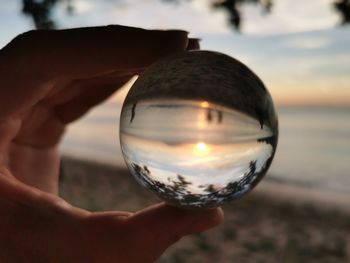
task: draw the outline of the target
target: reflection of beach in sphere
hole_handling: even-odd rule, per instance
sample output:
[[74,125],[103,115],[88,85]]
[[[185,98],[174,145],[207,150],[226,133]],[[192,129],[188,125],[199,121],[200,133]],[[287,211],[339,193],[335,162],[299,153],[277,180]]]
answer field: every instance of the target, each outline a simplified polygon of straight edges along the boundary
[[192,207],[213,207],[241,196],[246,193],[256,185],[267,171],[274,154],[277,141],[277,119],[270,96],[260,80],[241,63],[224,55],[212,52],[196,51],[182,54],[156,63],[139,78],[130,91],[123,106],[120,123],[120,136],[123,155],[131,172],[140,183],[151,190],[164,200],[177,206]]

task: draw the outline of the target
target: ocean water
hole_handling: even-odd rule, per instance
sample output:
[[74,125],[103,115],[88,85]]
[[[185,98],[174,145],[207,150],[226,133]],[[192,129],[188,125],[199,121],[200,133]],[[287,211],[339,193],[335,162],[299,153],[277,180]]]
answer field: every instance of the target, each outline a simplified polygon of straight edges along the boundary
[[311,187],[350,194],[350,175],[349,171],[350,165],[350,108],[319,107],[279,108],[280,132],[280,136],[276,156],[270,171],[270,179]]
[[[272,180],[284,183],[316,188],[326,191],[345,193],[350,194],[350,177],[349,173],[350,163],[350,108],[320,107],[277,107],[279,119],[279,140],[276,154],[268,173],[264,180]],[[88,115],[78,122],[71,125],[64,139],[61,150],[65,154],[87,159],[96,160],[119,166],[125,166],[119,142],[119,117],[121,109],[121,103],[117,101],[110,101],[93,110]]]

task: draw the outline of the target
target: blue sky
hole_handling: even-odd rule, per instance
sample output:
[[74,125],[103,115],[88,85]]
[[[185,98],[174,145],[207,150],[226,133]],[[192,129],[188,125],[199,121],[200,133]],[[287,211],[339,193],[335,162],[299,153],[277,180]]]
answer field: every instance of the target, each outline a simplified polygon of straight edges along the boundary
[[[103,0],[99,1],[87,0],[72,0],[75,7],[75,14],[71,16],[67,14],[65,1],[58,5],[54,14],[60,28],[114,24],[120,24],[150,28],[180,28],[189,31],[191,35],[202,39],[202,48],[223,52],[235,57],[245,63],[260,76],[270,91],[277,104],[282,105],[350,105],[350,26],[342,27],[337,26],[340,22],[338,15],[332,9],[331,4],[332,0],[310,0],[306,1],[298,0],[276,0],[271,14],[264,15],[260,7],[249,3],[241,7],[243,19],[242,34],[235,33],[227,25],[225,12],[208,8],[209,0],[200,0],[186,1],[181,5],[163,3],[159,0],[149,0],[145,1],[133,0]],[[21,7],[21,0],[0,0],[0,48],[18,34],[33,28],[31,20],[20,13]]]

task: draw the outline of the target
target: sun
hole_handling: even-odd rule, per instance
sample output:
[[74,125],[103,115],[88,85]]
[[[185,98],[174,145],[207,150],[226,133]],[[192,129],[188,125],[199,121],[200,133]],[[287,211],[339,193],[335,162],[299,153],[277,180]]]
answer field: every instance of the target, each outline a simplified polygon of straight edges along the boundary
[[199,156],[205,156],[209,154],[210,152],[210,148],[206,143],[202,142],[199,142],[194,145],[194,153]]

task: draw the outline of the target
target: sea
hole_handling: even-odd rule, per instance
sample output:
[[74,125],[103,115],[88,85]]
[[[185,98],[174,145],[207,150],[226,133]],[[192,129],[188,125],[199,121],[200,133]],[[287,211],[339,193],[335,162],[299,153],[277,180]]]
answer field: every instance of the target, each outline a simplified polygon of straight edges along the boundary
[[[292,107],[277,107],[279,119],[279,139],[275,157],[265,179],[281,183],[317,189],[322,191],[333,192],[350,195],[350,107]],[[119,120],[122,104],[121,99],[113,99],[97,107],[76,123],[70,125],[65,135],[61,149],[62,154],[77,158],[95,161],[126,168],[122,154],[119,139]]]

